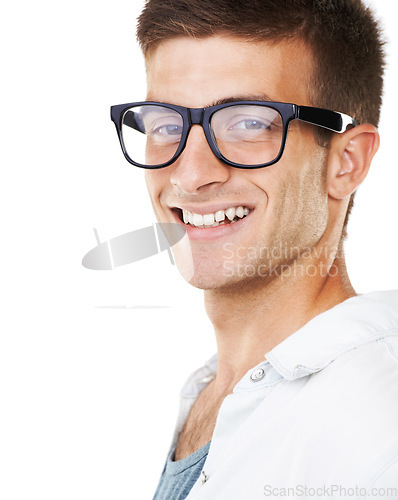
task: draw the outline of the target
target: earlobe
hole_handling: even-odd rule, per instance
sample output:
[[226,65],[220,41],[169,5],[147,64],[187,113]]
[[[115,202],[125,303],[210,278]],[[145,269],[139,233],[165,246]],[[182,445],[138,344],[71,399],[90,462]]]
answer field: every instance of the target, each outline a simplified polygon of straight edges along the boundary
[[377,130],[372,124],[363,124],[349,130],[343,134],[334,136],[331,142],[328,165],[328,192],[330,196],[336,199],[343,199],[350,196],[364,180],[369,170],[371,162],[378,149],[380,141],[379,135]]

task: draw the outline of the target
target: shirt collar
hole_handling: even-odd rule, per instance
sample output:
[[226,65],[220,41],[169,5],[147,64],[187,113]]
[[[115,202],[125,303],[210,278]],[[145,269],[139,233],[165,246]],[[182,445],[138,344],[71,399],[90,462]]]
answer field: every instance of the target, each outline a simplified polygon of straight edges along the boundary
[[265,356],[275,370],[287,380],[294,380],[321,370],[345,352],[381,338],[398,333],[398,291],[387,291],[383,292],[374,292],[353,297],[314,318],[271,350]]
[[[280,376],[288,380],[294,380],[321,370],[343,353],[367,343],[391,335],[398,335],[398,291],[385,291],[358,295],[347,300],[322,313],[311,320],[301,328],[292,334],[265,355],[266,359]],[[200,392],[217,373],[217,353],[202,366],[192,373],[182,388],[180,395],[186,399],[194,400]],[[264,361],[257,366],[264,366]]]

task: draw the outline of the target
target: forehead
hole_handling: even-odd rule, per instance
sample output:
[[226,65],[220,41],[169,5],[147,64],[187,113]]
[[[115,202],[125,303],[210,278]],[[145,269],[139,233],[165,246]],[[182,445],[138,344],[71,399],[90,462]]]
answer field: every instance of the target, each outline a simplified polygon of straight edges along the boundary
[[160,43],[147,59],[147,82],[148,88],[147,99],[176,104],[188,107],[206,107],[219,100],[236,97],[257,98],[263,95],[271,100],[309,105],[309,87],[312,71],[312,60],[310,51],[304,43],[298,40],[284,41],[277,44],[266,42],[247,42],[235,37],[213,36],[202,39],[193,39],[186,37],[176,38]]

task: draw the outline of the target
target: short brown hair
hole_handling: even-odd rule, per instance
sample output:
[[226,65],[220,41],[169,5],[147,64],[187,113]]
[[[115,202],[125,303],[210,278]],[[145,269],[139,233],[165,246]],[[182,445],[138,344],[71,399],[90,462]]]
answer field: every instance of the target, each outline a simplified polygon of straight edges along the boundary
[[[301,39],[311,48],[315,63],[314,72],[311,76],[310,100],[312,105],[346,113],[356,119],[357,123],[370,123],[377,126],[379,122],[383,86],[384,54],[381,31],[370,9],[359,0],[148,0],[138,20],[137,37],[145,57],[163,41],[178,37],[202,38],[219,34],[225,34],[239,37],[247,41],[268,41],[274,43],[287,39]],[[319,129],[317,135],[320,144],[327,145],[330,135]],[[345,238],[348,217],[353,205],[352,194],[342,234]]]

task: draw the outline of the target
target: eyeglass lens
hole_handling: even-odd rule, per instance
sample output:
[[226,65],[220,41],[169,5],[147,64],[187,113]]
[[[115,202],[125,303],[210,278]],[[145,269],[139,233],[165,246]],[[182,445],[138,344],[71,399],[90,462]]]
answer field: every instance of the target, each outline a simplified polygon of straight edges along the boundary
[[[258,165],[270,162],[277,158],[281,148],[283,136],[283,120],[278,111],[266,106],[252,105],[232,105],[215,111],[210,119],[210,130],[215,143],[221,154],[229,161],[244,165]],[[127,154],[133,161],[142,165],[151,166],[164,164],[171,160],[177,151],[182,137],[183,125],[183,117],[178,111],[158,105],[143,105],[131,108],[124,113],[122,124],[122,132],[123,140]]]

